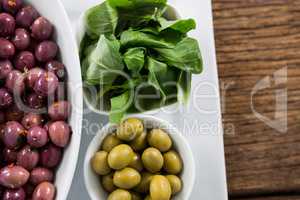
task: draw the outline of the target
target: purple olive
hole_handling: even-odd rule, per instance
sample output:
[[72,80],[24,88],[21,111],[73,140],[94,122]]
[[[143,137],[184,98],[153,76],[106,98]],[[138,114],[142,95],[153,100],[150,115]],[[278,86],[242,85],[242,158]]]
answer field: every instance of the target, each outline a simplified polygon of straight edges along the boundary
[[6,13],[1,13],[0,16],[0,37],[5,37],[9,36],[13,34],[15,29],[15,19],[10,14]]
[[31,149],[29,145],[27,145],[21,149],[18,153],[17,158],[17,165],[23,167],[29,171],[30,171],[36,167],[38,163],[39,159],[39,154],[37,150],[35,150]]
[[62,121],[58,121],[51,123],[51,125],[49,127],[49,136],[51,140],[55,145],[60,147],[64,147],[69,143],[70,139],[71,131],[70,127],[66,122]]
[[23,74],[20,71],[16,70],[12,70],[8,75],[6,80],[6,84],[5,86],[14,94],[20,94],[24,92],[25,88],[25,78]]
[[24,28],[28,28],[32,25],[33,21],[39,17],[39,14],[35,8],[31,6],[25,6],[27,7],[23,7],[17,14],[16,17],[16,21],[17,25]]
[[53,26],[52,25],[47,19],[43,17],[38,17],[33,23],[31,27],[32,35],[35,39],[40,40],[40,41],[49,39],[52,34],[53,30]]
[[13,14],[17,12],[22,6],[23,4],[23,0],[2,0],[2,6],[5,11]]
[[13,103],[13,96],[9,93],[7,89],[3,88],[1,88],[0,91],[0,108],[6,108],[12,105]]
[[32,93],[28,95],[26,99],[27,104],[30,108],[34,109],[38,109],[43,108],[45,104],[45,100],[44,97],[42,97],[36,94],[36,93]]
[[20,188],[24,185],[26,184],[29,179],[30,175],[28,171],[22,167],[18,166],[9,166],[2,168],[0,171],[0,184],[10,189],[15,189]]
[[15,45],[16,49],[20,50],[24,50],[29,47],[30,43],[30,36],[28,32],[26,32],[28,31],[22,28],[19,28],[15,30],[15,34],[13,38],[12,39],[13,44]]
[[6,123],[6,126],[4,130],[4,142],[6,146],[7,147],[11,149],[18,149],[23,142],[24,141],[24,137],[26,133],[26,131],[23,126],[19,123],[15,121],[10,121]]
[[35,50],[35,55],[37,60],[41,62],[47,62],[55,58],[58,52],[58,47],[56,43],[52,41],[44,41],[37,45],[36,49]]
[[36,82],[34,88],[34,90],[38,95],[46,97],[46,96],[50,96],[50,95],[54,94],[58,86],[59,81],[55,74],[51,72],[45,72]]
[[55,146],[51,144],[50,144],[44,148],[40,153],[40,159],[41,165],[47,168],[54,168],[58,166],[61,160],[62,156],[62,150],[58,147]]
[[44,182],[40,184],[39,184],[34,191],[33,195],[32,196],[32,200],[53,200],[55,199],[56,191],[55,186],[52,184],[48,182]]
[[16,56],[14,64],[15,64],[15,68],[21,71],[26,71],[32,69],[35,65],[35,58],[33,54],[31,52],[27,51],[22,51]]
[[15,53],[15,48],[13,44],[8,40],[1,38],[0,39],[0,59],[7,59],[13,57]]
[[36,82],[45,72],[46,71],[41,68],[32,68],[34,69],[30,69],[27,74],[26,79],[26,83],[29,88],[33,89]]
[[36,185],[37,185],[43,182],[52,182],[54,178],[54,175],[52,171],[46,168],[44,168],[38,167],[40,168],[36,168],[31,171],[30,179],[29,180],[31,184]]
[[41,115],[33,113],[28,113],[30,114],[26,114],[23,118],[22,121],[22,125],[27,129],[29,129],[33,127],[42,125],[43,121],[43,119]]
[[3,154],[4,160],[7,164],[11,164],[16,162],[17,160],[17,154],[18,152],[14,150],[8,149],[10,148],[6,148],[3,150]]
[[23,118],[24,114],[24,112],[20,109],[19,108],[15,103],[12,107],[9,107],[11,108],[7,110],[6,113],[5,117],[7,121],[16,121],[20,122]]
[[30,128],[27,134],[27,140],[28,144],[32,147],[38,148],[42,147],[46,145],[48,141],[48,134],[46,130],[45,129],[38,126],[37,126]]
[[48,110],[48,113],[50,117],[53,121],[63,120],[67,120],[71,112],[71,104],[67,101],[58,101],[60,102],[56,102],[51,105]]
[[4,193],[2,200],[25,200],[26,198],[26,194],[24,189],[22,188],[18,188],[20,189],[7,189]]
[[0,79],[6,79],[8,75],[13,69],[12,63],[8,60],[4,60],[0,61]]
[[47,62],[45,66],[46,70],[53,72],[59,79],[60,80],[64,80],[66,76],[67,72],[66,74],[66,69],[63,63],[60,62],[55,60],[54,60]]

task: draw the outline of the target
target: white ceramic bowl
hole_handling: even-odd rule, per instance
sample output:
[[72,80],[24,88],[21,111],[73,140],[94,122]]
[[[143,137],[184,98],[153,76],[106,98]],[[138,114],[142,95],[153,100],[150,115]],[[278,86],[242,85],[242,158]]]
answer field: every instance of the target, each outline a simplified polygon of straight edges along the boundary
[[[174,147],[179,153],[183,159],[184,167],[181,177],[183,182],[183,190],[172,199],[175,200],[189,200],[190,195],[194,185],[196,173],[194,160],[192,152],[186,140],[178,130],[169,123],[165,121],[152,116],[144,115],[132,115],[128,117],[136,117],[143,120],[144,124],[146,128],[160,128],[164,130],[169,133],[173,141]],[[115,131],[117,125],[108,124],[97,134],[90,144],[86,153],[84,164],[84,176],[86,188],[92,200],[107,200],[107,192],[103,190],[103,189],[99,180],[99,176],[93,172],[90,163],[92,157],[99,149],[104,138],[109,134]]]
[[42,16],[46,17],[55,27],[55,38],[60,48],[60,56],[68,71],[68,98],[72,105],[72,111],[70,119],[70,123],[73,133],[70,144],[65,150],[62,162],[56,174],[56,180],[55,184],[57,188],[56,200],[66,200],[73,178],[76,167],[80,144],[81,135],[82,113],[82,105],[83,101],[82,94],[82,87],[81,72],[76,41],[68,18],[63,6],[60,0],[27,0],[26,2],[34,6]]

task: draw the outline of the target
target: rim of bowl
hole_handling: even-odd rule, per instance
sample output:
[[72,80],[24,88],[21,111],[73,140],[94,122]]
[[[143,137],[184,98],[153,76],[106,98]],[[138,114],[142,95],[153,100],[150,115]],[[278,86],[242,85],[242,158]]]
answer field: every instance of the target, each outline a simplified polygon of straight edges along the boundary
[[[76,31],[76,36],[77,46],[80,47],[80,45],[81,41],[84,36],[85,32],[84,18],[85,12],[83,12],[76,23],[75,29]],[[88,108],[92,111],[98,114],[106,115],[107,116],[109,115],[109,111],[107,111],[99,109],[95,106],[93,104],[89,99],[88,95],[86,91],[85,87],[83,87],[83,95],[84,101]],[[168,4],[167,10],[165,15],[170,19],[172,20],[181,19],[181,17],[178,10],[173,6]],[[141,113],[146,114],[154,112],[156,112],[162,108],[168,109],[178,105],[179,102],[177,100],[177,102],[157,108],[149,110],[142,112]],[[125,115],[127,116],[129,115],[140,114],[138,113],[132,113],[132,114]]]
[[[192,175],[188,180],[189,185],[185,186],[186,194],[183,200],[188,200],[191,195],[195,182],[196,170],[194,157],[190,145],[180,131],[176,128],[170,123],[165,120],[150,115],[138,114],[134,114],[129,116],[128,115],[125,119],[133,117],[140,119],[145,123],[152,123],[157,124],[161,127],[167,127],[167,131],[172,139],[174,134],[179,137],[180,141],[180,148],[178,143],[175,142],[175,149],[181,149],[185,151],[188,156],[186,159],[189,160],[189,166],[185,165],[184,164],[184,168]],[[117,125],[109,123],[100,130],[93,139],[90,143],[86,152],[84,162],[84,168],[83,166],[84,174],[84,178],[85,186],[91,199],[94,200],[101,198],[96,196],[97,191],[94,191],[92,185],[91,181],[88,179],[89,175],[88,173],[93,173],[92,169],[90,165],[90,161],[92,157],[99,149],[104,138],[116,129]],[[155,128],[159,126],[154,125]]]

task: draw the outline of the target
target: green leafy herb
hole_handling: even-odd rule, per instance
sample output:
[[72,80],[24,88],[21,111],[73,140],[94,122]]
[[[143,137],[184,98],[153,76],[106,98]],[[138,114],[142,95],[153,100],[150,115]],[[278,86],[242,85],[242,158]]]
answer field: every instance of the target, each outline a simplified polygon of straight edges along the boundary
[[183,34],[185,34],[192,30],[196,28],[196,24],[194,20],[192,19],[183,20],[169,21],[162,17],[158,19],[161,26],[159,29],[160,31],[164,31],[170,29],[177,31]]
[[120,47],[119,43],[116,39],[112,40],[108,40],[106,36],[102,35],[99,39],[98,43],[95,49],[91,53],[88,58],[89,60],[89,66],[86,73],[86,81],[90,84],[95,84],[93,85],[102,84],[112,84],[118,75],[118,72],[122,72],[124,67],[121,55],[119,52]]
[[92,37],[98,37],[103,34],[112,34],[114,33],[117,26],[118,20],[118,14],[116,10],[109,5],[109,3],[105,2],[92,8],[87,11],[85,15],[86,23],[86,29],[88,34]]
[[175,48],[171,49],[165,48],[158,48],[154,49],[159,53],[159,60],[163,62],[166,62],[169,66],[176,67],[184,71],[191,72],[191,73],[200,74],[202,71],[203,63],[199,46],[197,40],[188,37],[186,38],[185,38],[177,44]]
[[133,76],[136,77],[140,74],[139,73],[143,67],[145,62],[145,49],[143,48],[130,48],[132,49],[128,49],[127,51],[124,55],[124,61],[126,64],[127,68],[131,71]]
[[127,110],[127,108],[131,105],[129,104],[130,96],[130,92],[126,91],[128,92],[126,92],[119,96],[115,97],[111,99],[111,109],[109,117],[111,123],[119,123],[122,119]]

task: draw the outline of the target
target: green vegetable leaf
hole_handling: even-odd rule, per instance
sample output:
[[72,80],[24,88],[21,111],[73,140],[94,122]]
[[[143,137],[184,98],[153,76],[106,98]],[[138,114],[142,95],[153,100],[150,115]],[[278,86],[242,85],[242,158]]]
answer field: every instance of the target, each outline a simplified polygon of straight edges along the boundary
[[174,45],[171,43],[167,42],[162,38],[158,36],[153,35],[137,31],[128,30],[128,31],[123,32],[121,36],[121,40],[120,40],[122,48],[139,47],[158,48],[163,48],[170,49],[174,48]]
[[130,92],[128,91],[119,96],[115,97],[111,99],[111,109],[109,117],[111,123],[118,123],[121,121],[123,117],[130,105]]
[[165,48],[155,48],[155,49],[159,54],[159,58],[158,58],[161,62],[165,62],[170,66],[178,68],[184,71],[191,72],[191,73],[200,74],[202,71],[203,63],[201,54],[199,46],[197,40],[190,38],[186,37],[188,38],[185,38],[176,45],[175,48],[171,49]]
[[120,74],[117,72],[122,72],[124,67],[122,58],[119,52],[120,47],[119,43],[116,39],[112,40],[107,39],[107,36],[101,35],[97,45],[95,49],[91,53],[88,58],[89,58],[89,66],[86,73],[86,81],[90,84],[95,85],[112,84],[116,78]]
[[182,71],[181,71],[178,82],[178,92],[179,90],[181,94],[177,95],[180,97],[178,97],[182,102],[187,103],[188,100],[190,95],[191,88],[192,74],[190,72]]
[[165,6],[167,2],[167,0],[108,0],[111,6],[121,8],[132,9],[142,7],[156,7]]
[[86,12],[85,16],[87,33],[92,37],[98,37],[103,34],[112,34],[114,33],[117,26],[118,20],[118,15],[117,10],[113,8],[106,2],[91,8]]
[[131,71],[133,76],[136,77],[137,77],[140,71],[143,67],[145,62],[145,49],[143,48],[130,48],[132,49],[128,49],[126,53],[124,55],[124,61],[126,64],[127,68]]
[[166,99],[166,95],[161,85],[160,81],[160,77],[165,77],[168,69],[168,66],[164,63],[157,61],[156,60],[149,57],[148,58],[148,68],[149,72],[148,79],[148,83],[161,92],[163,103]]
[[183,20],[169,21],[162,17],[158,19],[161,26],[159,30],[161,31],[165,31],[169,29],[180,32],[180,33],[185,34],[192,30],[196,28],[196,22],[192,19]]

